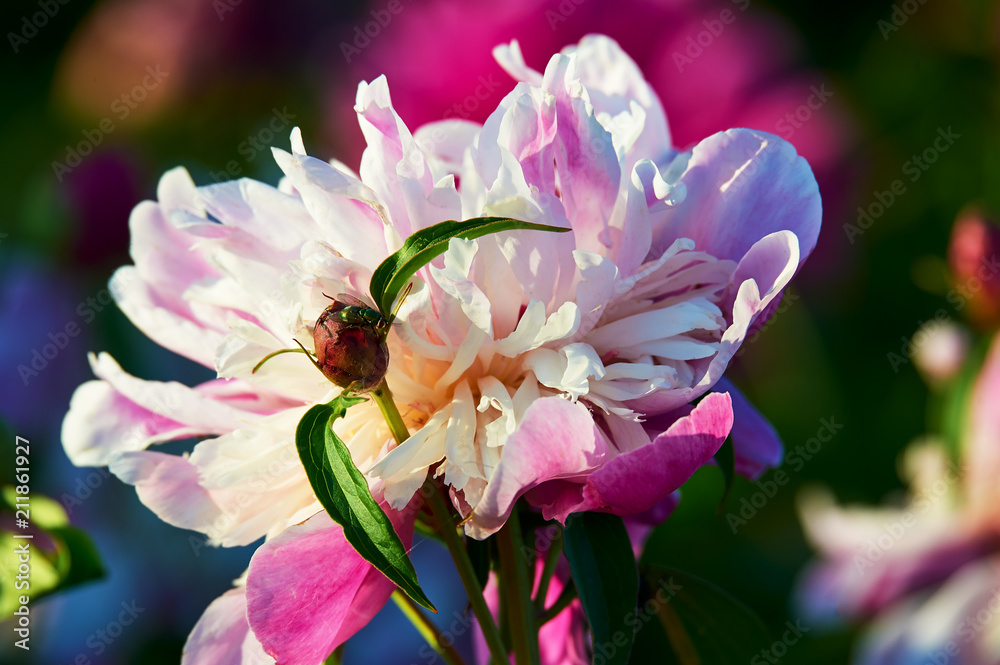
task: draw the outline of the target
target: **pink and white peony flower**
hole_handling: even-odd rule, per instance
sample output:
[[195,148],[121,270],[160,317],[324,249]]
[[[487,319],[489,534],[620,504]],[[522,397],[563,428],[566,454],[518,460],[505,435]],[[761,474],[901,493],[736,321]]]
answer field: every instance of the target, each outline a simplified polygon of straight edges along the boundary
[[[117,303],[158,344],[218,371],[219,378],[195,388],[132,378],[105,354],[91,358],[97,380],[79,387],[64,425],[64,447],[77,465],[109,465],[166,522],[205,533],[217,545],[242,545],[268,538],[251,562],[245,589],[217,600],[191,637],[185,663],[234,662],[256,642],[281,663],[316,663],[359,628],[387,600],[392,585],[353,552],[316,501],[294,449],[295,425],[308,408],[340,393],[300,354],[279,355],[252,374],[260,359],[297,341],[311,348],[313,324],[336,292],[365,297],[373,269],[413,232],[444,220],[502,216],[573,229],[571,233],[509,232],[469,241],[454,239],[444,255],[419,272],[390,335],[388,381],[411,437],[396,447],[374,403],[355,406],[334,426],[407,542],[413,525],[407,505],[430,471],[446,484],[472,538],[484,538],[500,529],[520,496],[555,520],[584,509],[636,515],[657,507],[715,454],[733,427],[734,397],[712,390],[750,329],[763,323],[817,238],[821,214],[818,190],[809,167],[786,141],[744,128],[716,134],[684,153],[674,149],[660,104],[632,61],[609,38],[592,36],[552,58],[543,74],[525,66],[516,43],[497,49],[497,58],[518,82],[483,126],[454,120],[429,124],[412,134],[393,110],[385,78],[359,85],[356,109],[368,145],[358,172],[308,156],[298,130],[293,131],[291,151],[273,150],[284,177],[277,189],[249,179],[197,188],[181,168],[163,175],[157,201],[140,204],[131,217],[133,266],[121,268],[115,278]],[[735,438],[740,468],[755,474],[780,459],[780,444],[770,431]],[[174,456],[147,450],[153,443],[203,436],[190,455]],[[739,412],[761,419],[744,400],[736,397]]]
[[828,495],[812,495],[802,502],[802,519],[808,538],[824,557],[806,571],[800,591],[805,608],[814,618],[871,619],[870,627],[854,662],[878,664],[929,662],[943,654],[951,662],[966,665],[990,665],[1000,660],[1000,629],[994,619],[1000,607],[1000,518],[997,478],[1000,471],[1000,419],[996,406],[1000,397],[1000,337],[996,337],[971,394],[962,444],[962,464],[950,462],[944,444],[933,439],[912,445],[904,455],[904,468],[910,490],[908,499],[902,507],[838,508]]

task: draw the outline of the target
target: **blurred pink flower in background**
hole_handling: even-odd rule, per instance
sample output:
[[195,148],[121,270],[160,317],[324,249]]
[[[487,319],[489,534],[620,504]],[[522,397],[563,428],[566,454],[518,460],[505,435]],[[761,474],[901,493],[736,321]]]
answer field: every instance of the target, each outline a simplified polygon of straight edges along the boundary
[[[55,95],[75,112],[96,118],[113,118],[120,122],[130,117],[150,120],[174,100],[186,84],[191,70],[190,65],[199,52],[198,44],[207,41],[199,36],[197,30],[204,5],[196,0],[141,0],[134,2],[113,1],[102,4],[78,29],[62,54],[54,81]],[[149,76],[153,70],[158,76]]]
[[1000,341],[997,336],[974,386],[968,403],[961,445],[961,464],[951,461],[944,443],[932,438],[912,444],[903,457],[903,477],[910,482],[908,497],[899,507],[838,508],[825,492],[804,496],[800,510],[807,536],[824,558],[806,572],[800,592],[806,609],[814,619],[863,619],[872,620],[855,662],[882,665],[935,662],[992,665],[1000,661],[1000,624],[995,619],[1000,610],[1000,408]]

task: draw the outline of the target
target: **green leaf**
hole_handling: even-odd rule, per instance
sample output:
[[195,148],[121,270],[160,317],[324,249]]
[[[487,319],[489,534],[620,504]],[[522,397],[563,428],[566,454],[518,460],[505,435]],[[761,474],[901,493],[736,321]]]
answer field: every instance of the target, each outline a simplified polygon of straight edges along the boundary
[[723,476],[725,485],[723,495],[718,508],[718,512],[721,516],[734,484],[735,474],[735,458],[734,447],[731,436],[728,436],[714,456],[714,458]]
[[55,566],[61,577],[61,581],[55,591],[102,578],[106,573],[99,554],[88,534],[79,528],[71,526],[51,528],[48,533],[56,544]]
[[420,587],[411,561],[389,518],[372,496],[364,477],[354,464],[347,447],[332,430],[333,421],[346,415],[347,408],[364,401],[366,398],[341,396],[327,404],[317,405],[309,409],[299,423],[296,433],[296,446],[312,487],[318,499],[333,519],[343,527],[346,539],[358,553],[395,583],[416,602],[433,612],[437,611]]
[[370,293],[381,313],[388,318],[398,295],[418,270],[446,251],[451,238],[472,239],[499,232],[514,230],[535,230],[555,232],[566,232],[572,229],[531,223],[500,217],[484,217],[460,221],[446,221],[421,230],[408,237],[401,248],[382,262],[374,271],[370,285]]
[[[0,545],[5,553],[0,560],[0,617],[9,616],[20,606],[19,596],[26,595],[34,603],[52,594],[104,577],[106,573],[99,555],[90,538],[83,530],[69,526],[61,526],[46,530],[35,530],[32,539],[16,539],[12,533],[0,532]],[[27,559],[30,566],[29,575],[19,577],[20,549],[25,544],[28,548]],[[16,589],[19,582],[27,582],[28,586],[21,589]],[[41,496],[32,496],[32,515],[35,501]]]
[[[651,626],[639,632],[642,644],[636,648],[636,655],[654,652],[662,655],[664,645],[652,646],[656,634],[669,645],[669,656],[661,656],[663,663],[683,665],[745,665],[772,643],[764,625],[754,612],[741,602],[715,585],[694,575],[674,569],[651,566],[642,566],[642,578],[647,585],[644,596],[650,596],[635,619],[640,626]],[[658,625],[662,631],[653,630]]]
[[623,665],[627,662],[634,638],[639,582],[638,574],[630,540],[623,521],[618,516],[602,513],[587,512],[570,516],[564,530],[564,550],[592,632],[595,654],[601,654],[608,665]]

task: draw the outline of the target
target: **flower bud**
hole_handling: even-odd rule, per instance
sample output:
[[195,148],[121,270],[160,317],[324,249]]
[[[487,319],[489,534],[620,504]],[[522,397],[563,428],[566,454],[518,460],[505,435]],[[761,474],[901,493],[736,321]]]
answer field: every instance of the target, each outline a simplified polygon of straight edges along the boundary
[[387,370],[389,355],[384,333],[381,329],[385,321],[377,311],[336,300],[320,315],[314,329],[314,345],[317,364],[325,376],[336,385],[358,392],[370,391],[379,385]]
[[960,310],[967,304],[968,308],[963,312],[977,327],[990,330],[1000,324],[1000,252],[1000,229],[977,211],[970,209],[959,216],[953,229],[948,256],[955,286],[948,299]]

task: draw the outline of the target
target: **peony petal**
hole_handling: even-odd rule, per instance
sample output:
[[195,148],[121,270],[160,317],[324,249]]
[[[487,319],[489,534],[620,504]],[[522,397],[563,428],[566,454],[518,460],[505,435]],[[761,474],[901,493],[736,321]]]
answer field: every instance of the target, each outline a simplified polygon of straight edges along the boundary
[[62,428],[62,438],[65,450],[74,464],[84,466],[105,466],[118,453],[142,450],[152,444],[182,438],[228,433],[266,414],[297,406],[295,402],[243,381],[210,381],[193,389],[175,382],[144,381],[129,375],[107,354],[91,357],[92,368],[102,380],[86,382],[74,394]]
[[142,279],[139,268],[135,266],[123,266],[114,273],[110,287],[118,306],[134,325],[160,346],[208,367],[212,367],[216,349],[225,336],[223,332],[194,320],[190,306],[178,307],[164,306],[162,297],[153,284]]
[[[589,643],[586,619],[581,602],[577,598],[539,629],[539,665],[587,665],[592,661],[588,656]],[[565,559],[561,559],[546,591],[545,606],[550,607],[556,602],[569,580],[570,574]],[[495,619],[500,617],[500,582],[496,574],[491,573],[483,592],[488,606]],[[489,650],[480,626],[477,621],[474,625],[473,644],[477,664],[490,665],[491,661]],[[546,551],[541,549],[535,558],[535,572],[531,595],[536,595],[543,570]],[[552,532],[540,531],[540,539],[550,537]]]
[[258,422],[256,426],[198,443],[190,456],[179,456],[147,451],[125,452],[111,460],[109,469],[124,482],[135,486],[140,500],[167,523],[207,534],[211,543],[226,546],[246,545],[284,528],[316,510],[317,503],[309,486],[291,438],[296,423],[304,411],[304,407],[287,410]]
[[[633,140],[634,144],[640,147],[644,155],[658,162],[671,152],[671,140],[665,113],[658,97],[630,56],[624,52],[616,41],[604,35],[587,35],[577,45],[563,49],[563,53],[575,55],[577,60],[576,74],[587,89],[595,111],[600,116],[618,117],[624,113],[636,114],[631,105],[636,104],[644,110],[644,121],[641,135]],[[627,171],[631,169],[631,164],[628,160],[625,166]]]
[[384,223],[378,211],[381,205],[377,194],[352,175],[345,173],[322,161],[305,155],[293,155],[277,149],[272,149],[275,161],[285,174],[287,180],[299,193],[306,208],[323,232],[324,239],[343,256],[373,270],[388,253]]
[[733,277],[731,301],[724,309],[731,309],[731,323],[720,340],[718,353],[705,365],[701,366],[699,377],[689,385],[673,390],[665,390],[627,402],[627,406],[637,412],[652,414],[666,413],[692,401],[706,392],[720,379],[759,315],[779,296],[794,274],[799,262],[798,242],[796,236],[787,230],[769,235],[756,242],[737,267]]
[[[369,622],[388,600],[396,586],[357,553],[344,537],[342,529],[324,512],[315,515],[302,524],[291,527],[260,547],[251,559],[247,583],[247,603],[249,624],[266,652],[283,665],[315,665],[323,661],[332,651]],[[413,534],[413,515],[387,510],[405,546],[409,547]]]
[[747,129],[733,129],[709,137],[696,145],[680,181],[687,189],[686,200],[665,212],[662,225],[654,231],[653,253],[661,252],[679,237],[691,238],[699,249],[722,259],[740,260],[760,238],[777,231],[788,230],[798,237],[801,263],[815,247],[821,220],[821,203],[817,184],[807,161],[797,155],[793,146],[777,136]]
[[362,82],[358,89],[355,108],[367,145],[362,157],[360,171],[362,180],[375,191],[384,204],[397,231],[404,238],[423,228],[448,219],[461,219],[461,202],[453,179],[435,183],[425,157],[408,129],[393,109],[385,76],[380,76],[369,84]]
[[117,454],[144,449],[152,443],[182,438],[198,434],[197,430],[141,407],[121,394],[105,381],[88,381],[77,388],[72,397],[69,410],[63,422],[61,436],[66,454],[75,466],[104,466]]
[[467,533],[474,538],[483,539],[495,532],[503,525],[517,499],[528,490],[550,480],[580,477],[598,467],[608,454],[606,442],[585,407],[559,397],[547,397],[536,400],[527,410],[517,429],[508,439],[502,451],[500,462],[489,482],[485,494],[474,508],[473,517],[466,527]]
[[[995,549],[996,537],[990,534],[977,533],[958,520],[943,497],[934,494],[929,489],[906,508],[838,508],[828,494],[816,490],[800,498],[799,509],[807,538],[828,560],[812,567],[807,574],[801,591],[805,605],[816,618],[828,619],[836,615],[858,616],[882,611],[909,593],[939,583],[967,563]],[[956,482],[958,477],[953,474],[940,480]]]
[[733,442],[736,464],[735,469],[737,473],[752,480],[757,480],[766,469],[777,467],[782,462],[783,446],[780,438],[771,424],[728,379],[722,378],[715,386],[716,391],[729,393],[732,399],[734,420],[731,434]]
[[589,476],[584,494],[588,509],[601,509],[623,515],[638,513],[651,509],[684,483],[699,468],[710,461],[729,434],[733,424],[732,401],[726,393],[714,393],[705,397],[688,416],[680,419],[648,445],[618,456]]
[[240,587],[228,591],[210,604],[197,623],[186,641],[180,665],[274,665],[275,661],[267,655],[251,631],[247,619],[247,606],[244,588]]

